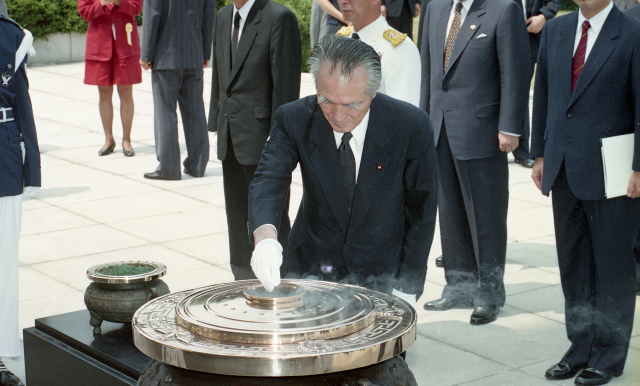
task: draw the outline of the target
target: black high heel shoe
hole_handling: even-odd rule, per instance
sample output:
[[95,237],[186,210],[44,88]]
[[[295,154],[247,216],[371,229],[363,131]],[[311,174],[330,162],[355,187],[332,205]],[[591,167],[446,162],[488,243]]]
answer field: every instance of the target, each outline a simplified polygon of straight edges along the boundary
[[124,149],[124,146],[123,149],[123,154],[128,157],[131,157],[135,155],[135,152],[133,148],[132,148],[129,150]]
[[116,145],[114,141],[108,148],[99,150],[99,156],[105,156],[112,153],[114,150]]

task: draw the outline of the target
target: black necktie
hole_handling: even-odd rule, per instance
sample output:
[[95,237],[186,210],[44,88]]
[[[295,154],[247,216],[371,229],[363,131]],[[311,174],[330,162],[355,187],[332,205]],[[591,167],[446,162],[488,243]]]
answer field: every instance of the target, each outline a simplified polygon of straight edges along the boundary
[[343,181],[345,188],[349,216],[351,215],[351,211],[356,185],[356,169],[355,158],[349,142],[352,137],[353,137],[351,133],[345,133],[342,137],[342,141],[338,150],[340,161],[342,168]]
[[351,36],[352,39],[360,40],[360,38],[358,34],[354,32]]
[[234,23],[233,36],[231,46],[231,63],[233,67],[233,64],[235,59],[237,46],[238,45],[239,29],[241,17],[239,13],[239,11],[237,11],[234,18]]

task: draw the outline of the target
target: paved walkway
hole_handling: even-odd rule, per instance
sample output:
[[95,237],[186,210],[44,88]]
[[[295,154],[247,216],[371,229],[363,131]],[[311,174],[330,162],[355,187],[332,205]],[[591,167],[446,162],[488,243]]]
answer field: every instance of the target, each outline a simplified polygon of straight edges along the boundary
[[[122,153],[120,123],[113,124],[118,141],[115,154],[98,158],[97,153],[104,140],[98,109],[98,88],[82,84],[84,67],[82,63],[29,68],[31,92],[42,155],[43,187],[35,199],[25,202],[20,250],[20,328],[32,327],[36,318],[84,309],[83,292],[89,282],[84,273],[90,266],[109,261],[136,259],[159,261],[168,267],[167,284],[174,291],[234,280],[228,265],[229,260],[222,182],[221,163],[210,161],[205,178],[197,179],[186,176],[180,181],[152,181],[143,179],[143,173],[153,171],[157,164],[154,151],[152,95],[149,71],[144,73],[142,84],[134,87],[136,110],[132,135],[136,156],[128,159]],[[569,344],[565,334],[563,300],[557,265],[550,199],[539,194],[530,179],[530,170],[510,163],[509,240],[505,280],[508,297],[497,321],[485,326],[470,326],[469,321],[471,310],[453,310],[445,312],[427,312],[422,309],[423,302],[439,297],[444,283],[443,270],[434,266],[433,259],[440,255],[439,235],[434,238],[424,295],[419,302],[418,340],[408,351],[408,361],[421,386],[467,385],[472,386],[495,385],[542,386],[551,384],[568,385],[574,381],[551,382],[544,380],[544,370],[561,358]],[[611,385],[640,385],[640,331],[635,328],[624,376],[611,381]],[[294,219],[302,191],[300,176],[296,173],[292,189],[291,215]],[[5,361],[9,368],[24,377],[23,358]],[[313,80],[304,75],[302,95],[314,94]],[[209,69],[205,74],[205,101],[208,105],[211,74]],[[636,320],[640,320],[639,305],[636,309]]]

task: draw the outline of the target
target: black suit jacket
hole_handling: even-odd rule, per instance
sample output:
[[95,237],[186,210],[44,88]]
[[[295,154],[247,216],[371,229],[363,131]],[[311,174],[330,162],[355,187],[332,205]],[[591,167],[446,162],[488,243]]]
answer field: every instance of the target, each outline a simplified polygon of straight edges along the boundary
[[498,132],[523,135],[529,94],[530,72],[528,37],[521,8],[513,0],[474,0],[457,36],[446,73],[443,69],[447,24],[452,4],[451,0],[432,0],[427,7],[423,32],[421,55],[422,62],[421,107],[429,113],[433,122],[436,144],[444,121],[452,154],[460,160],[478,159],[499,154]]
[[143,30],[141,46],[141,59],[152,64],[154,70],[202,68],[204,61],[209,59],[211,55],[211,45],[216,4],[215,0],[144,0],[143,15]]
[[547,194],[552,188],[563,162],[571,192],[580,200],[605,200],[603,168],[600,144],[600,138],[635,132],[636,138],[633,165],[633,170],[640,172],[640,29],[637,20],[625,15],[614,6],[608,16],[586,61],[573,93],[571,93],[571,73],[574,45],[578,16],[577,12],[548,21],[543,31],[535,83],[531,154],[533,158],[544,157],[542,193]]
[[256,0],[247,17],[237,48],[235,61],[231,68],[231,36],[233,4],[224,7],[217,13],[213,43],[214,52],[211,96],[208,129],[218,133],[218,159],[225,160],[228,139],[230,130],[236,157],[242,165],[257,165],[269,133],[277,107],[299,98],[301,74],[301,45],[300,34],[296,17],[289,9],[280,4],[267,0]]
[[432,130],[428,115],[410,104],[393,99],[383,94],[377,94],[372,103],[351,216],[349,220],[340,164],[333,131],[317,104],[316,96],[305,97],[278,110],[275,123],[250,188],[249,235],[263,224],[279,224],[279,219],[291,181],[291,173],[299,163],[302,172],[303,198],[289,238],[289,254],[285,273],[321,275],[320,266],[329,265],[336,267],[345,261],[350,273],[355,274],[364,281],[370,277],[375,278],[373,288],[391,293],[391,286],[407,294],[421,294],[424,286],[427,259],[434,233],[437,198],[437,171]]
[[[526,12],[527,19],[533,16],[536,16],[542,14],[547,21],[555,17],[561,6],[561,0],[528,0]],[[529,38],[532,61],[532,63],[536,63],[539,48],[541,32],[537,34],[529,33]]]
[[412,14],[414,13],[416,3],[421,4],[421,0],[381,0],[381,4],[386,6],[387,10],[387,17],[392,17],[392,18],[400,16],[404,3],[408,3],[410,9]]

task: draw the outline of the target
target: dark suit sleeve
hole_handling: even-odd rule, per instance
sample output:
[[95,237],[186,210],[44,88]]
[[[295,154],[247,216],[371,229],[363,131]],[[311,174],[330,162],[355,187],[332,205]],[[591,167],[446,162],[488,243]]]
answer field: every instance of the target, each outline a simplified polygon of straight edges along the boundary
[[154,62],[155,53],[159,29],[162,24],[162,6],[163,0],[145,0],[143,10],[143,32],[141,54],[141,60],[151,63]]
[[15,79],[16,95],[13,107],[14,111],[14,117],[20,130],[25,147],[25,157],[23,171],[24,186],[28,186],[41,187],[40,155],[35,124],[28,88],[29,90],[28,80],[26,74],[26,65],[27,59],[25,58],[15,74]]
[[522,136],[524,132],[524,122],[529,96],[529,89],[531,69],[530,60],[522,60],[530,57],[529,40],[521,8],[514,2],[510,2],[500,17],[497,27],[496,36],[496,46],[500,72],[501,92],[498,131],[504,133],[509,133]]
[[534,95],[532,116],[531,137],[531,144],[530,157],[535,158],[544,157],[545,140],[544,135],[546,129],[546,125],[548,108],[548,61],[547,57],[548,41],[548,34],[549,28],[547,27],[542,30],[540,46],[538,55],[534,88]]
[[216,14],[213,26],[213,42],[212,46],[213,54],[212,62],[210,63],[212,70],[211,92],[209,113],[208,120],[208,131],[213,132],[217,132],[217,118],[219,98],[219,91],[218,66],[216,55],[216,46],[217,34],[215,33],[217,29],[218,18]]
[[204,60],[209,60],[211,56],[212,43],[216,10],[216,0],[205,0],[205,4],[203,22],[202,30],[203,38],[203,48]]
[[636,40],[632,57],[631,70],[631,90],[633,101],[634,111],[634,134],[635,141],[633,162],[632,169],[635,171],[640,171],[640,40]]
[[405,232],[402,252],[399,269],[397,274],[398,284],[393,286],[402,292],[410,294],[422,294],[426,275],[428,257],[434,236],[437,205],[437,177],[436,154],[433,131],[429,116],[422,112],[411,140],[406,162],[404,177],[405,201]]
[[292,12],[288,11],[280,15],[275,22],[271,32],[270,51],[271,74],[273,81],[271,122],[273,126],[276,110],[282,105],[297,100],[300,94],[301,70],[301,39],[297,20],[295,16]]
[[429,15],[431,7],[430,4],[426,6],[426,11],[423,15],[423,29],[421,39],[420,51],[422,68],[421,81],[421,95],[419,107],[428,113],[430,113],[429,109],[430,93],[430,72],[431,70],[429,42]]
[[[249,242],[253,244],[253,232],[259,227],[265,224],[274,225],[279,233],[281,222],[281,217],[291,183],[292,173],[298,163],[298,155],[294,138],[290,137],[286,129],[287,123],[280,108],[276,113],[275,121],[269,139],[266,144],[249,190]],[[297,122],[291,124],[306,124]]]
[[424,0],[421,5],[421,12],[419,22],[418,35],[417,46],[420,51],[421,51],[422,36],[423,34],[424,24],[426,13],[426,9],[431,0]]
[[554,18],[561,7],[561,0],[546,0],[543,6],[538,10],[537,14],[542,14],[544,15],[546,20],[548,20]]

